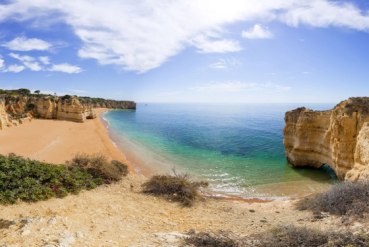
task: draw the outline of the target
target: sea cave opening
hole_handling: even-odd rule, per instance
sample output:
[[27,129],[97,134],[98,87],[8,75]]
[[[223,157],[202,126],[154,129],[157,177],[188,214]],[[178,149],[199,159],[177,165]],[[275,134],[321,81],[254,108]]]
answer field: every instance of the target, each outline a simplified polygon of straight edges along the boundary
[[324,163],[319,169],[327,173],[332,179],[337,180],[338,180],[338,178],[335,172],[329,165],[329,164]]

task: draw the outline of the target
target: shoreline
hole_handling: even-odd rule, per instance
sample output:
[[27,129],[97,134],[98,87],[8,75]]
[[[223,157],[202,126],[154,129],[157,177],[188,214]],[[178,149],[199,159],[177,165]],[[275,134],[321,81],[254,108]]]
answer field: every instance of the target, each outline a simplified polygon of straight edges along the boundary
[[[314,181],[304,180],[294,180],[290,181],[284,181],[268,184],[256,185],[255,187],[262,195],[240,195],[230,194],[209,189],[205,191],[204,196],[211,198],[239,201],[254,202],[268,202],[276,200],[284,201],[287,200],[292,200],[301,198],[324,191],[332,185],[328,183],[322,183]],[[111,109],[107,109],[106,111],[102,112],[100,116],[101,121],[107,131],[112,143],[123,153],[132,169],[138,174],[144,175],[147,178],[159,174],[166,174],[171,173],[167,170],[164,170],[159,167],[157,169],[148,167],[147,162],[139,159],[139,153],[146,150],[141,150],[137,145],[129,143],[132,142],[126,137],[122,137],[121,134],[115,132],[109,125],[108,120],[102,115]],[[272,193],[277,191],[280,193]],[[121,141],[120,138],[124,138]]]
[[[147,178],[153,175],[167,172],[156,169],[151,169],[142,164],[137,153],[130,153],[129,148],[125,148],[119,142],[115,136],[114,130],[110,128],[106,119],[104,119],[104,114],[110,110],[106,108],[95,108],[97,118],[81,123],[76,123],[67,121],[59,120],[33,119],[32,121],[0,131],[0,154],[14,153],[29,158],[56,164],[61,164],[73,158],[76,154],[81,153],[93,154],[100,153],[110,159],[115,159],[124,162],[128,166],[130,173],[142,175]],[[310,193],[304,193],[300,194],[292,193],[288,195],[274,196],[262,196],[252,195],[246,196],[221,193],[209,189],[204,192],[205,197],[226,200],[252,202],[266,202],[274,200],[285,200],[299,198],[305,196]],[[264,185],[270,189],[273,185]],[[276,184],[281,190],[284,187]],[[291,184],[298,185],[298,182]]]

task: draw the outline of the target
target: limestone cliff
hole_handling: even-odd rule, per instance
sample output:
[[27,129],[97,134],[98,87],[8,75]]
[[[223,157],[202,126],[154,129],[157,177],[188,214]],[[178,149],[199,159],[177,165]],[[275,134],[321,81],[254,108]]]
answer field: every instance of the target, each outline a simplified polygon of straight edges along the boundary
[[369,179],[369,97],[363,98],[351,98],[338,104],[334,109],[326,111],[315,111],[304,108],[300,108],[287,112],[285,116],[284,141],[287,159],[294,166],[309,166],[318,168],[325,164],[329,165],[336,173],[340,179],[354,180],[363,179]]
[[26,95],[22,94],[14,94],[14,90],[9,92],[3,90],[4,94],[0,95],[0,129],[11,126],[17,125],[25,121],[30,121],[33,117],[45,119],[56,119],[83,122],[87,119],[91,119],[97,117],[93,109],[97,107],[127,109],[135,109],[136,105],[135,102],[129,101],[118,101],[83,97],[71,96],[67,95],[62,97],[47,95],[40,95],[30,94]]

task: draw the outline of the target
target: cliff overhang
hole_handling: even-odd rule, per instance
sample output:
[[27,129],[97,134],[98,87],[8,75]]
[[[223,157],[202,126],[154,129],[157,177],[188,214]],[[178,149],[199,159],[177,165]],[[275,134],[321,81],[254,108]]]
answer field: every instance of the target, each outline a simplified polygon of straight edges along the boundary
[[299,108],[285,113],[284,144],[287,159],[291,165],[298,167],[308,166],[318,168],[325,164],[331,167],[335,172],[338,178],[342,180],[354,180],[369,179],[369,97],[356,97],[343,101],[330,110],[324,111],[315,111],[305,108]]

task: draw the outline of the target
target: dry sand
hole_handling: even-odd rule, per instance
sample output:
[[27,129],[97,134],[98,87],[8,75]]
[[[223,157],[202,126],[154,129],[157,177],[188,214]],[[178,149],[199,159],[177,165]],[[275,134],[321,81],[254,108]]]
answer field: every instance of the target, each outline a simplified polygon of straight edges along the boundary
[[[46,201],[34,203],[20,203],[13,205],[0,205],[0,246],[136,246],[179,246],[181,239],[181,234],[192,229],[199,231],[211,231],[215,232],[221,230],[230,231],[240,236],[245,236],[255,233],[260,233],[272,227],[290,224],[322,229],[336,229],[340,224],[340,219],[332,216],[316,221],[311,213],[294,210],[294,201],[290,200],[282,201],[273,201],[264,203],[214,199],[208,198],[191,208],[184,208],[175,203],[168,202],[162,199],[142,194],[140,190],[142,183],[147,179],[140,174],[131,174],[118,183],[107,186],[102,186],[94,190],[83,192],[77,195],[70,195],[62,199],[53,199]],[[98,118],[82,124],[64,121],[34,120],[30,123],[0,131],[0,152],[4,154],[12,152],[28,157],[53,162],[60,163],[70,159],[73,155],[79,152],[94,153],[99,152],[113,159],[125,160],[124,155],[114,146],[109,138],[108,131]]]
[[[82,123],[77,123],[68,121],[52,120],[45,120],[35,119],[30,122],[14,127],[8,128],[0,132],[0,154],[7,154],[12,152],[22,156],[54,163],[63,163],[71,158],[76,154],[81,152],[91,154],[100,153],[111,159],[126,161],[124,154],[115,146],[109,137],[108,131],[103,124],[99,116],[95,119]],[[96,109],[98,116],[107,109]]]

